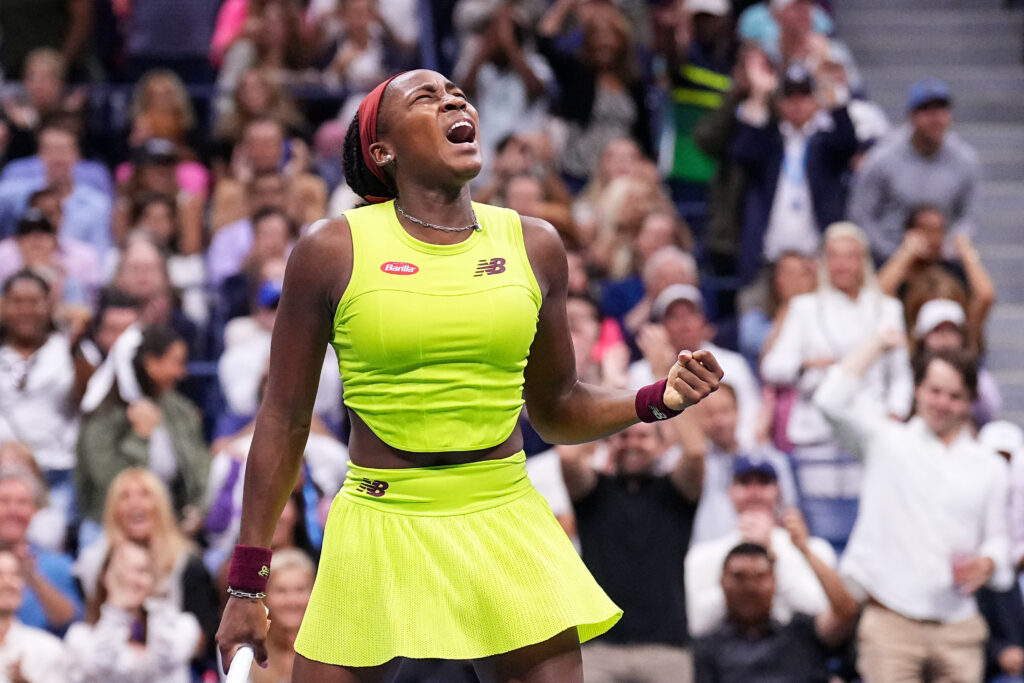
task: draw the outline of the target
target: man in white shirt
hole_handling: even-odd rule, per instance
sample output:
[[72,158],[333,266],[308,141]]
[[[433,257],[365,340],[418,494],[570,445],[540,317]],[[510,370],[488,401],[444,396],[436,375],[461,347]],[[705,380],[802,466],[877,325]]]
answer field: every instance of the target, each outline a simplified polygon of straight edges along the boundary
[[758,384],[744,358],[738,353],[718,346],[710,342],[714,330],[706,318],[702,293],[694,285],[674,284],[665,288],[655,299],[651,307],[651,318],[657,322],[643,327],[636,338],[645,359],[633,363],[629,369],[630,388],[639,388],[656,380],[676,362],[677,349],[708,349],[714,354],[724,372],[724,378],[735,390],[738,407],[738,440],[742,448],[753,444],[756,420],[760,407],[760,394]]
[[[726,616],[726,605],[721,583],[723,564],[730,550],[740,543],[754,543],[769,549],[775,558],[776,591],[772,606],[772,617],[785,624],[795,612],[813,615],[821,614],[828,606],[828,601],[812,567],[803,553],[793,542],[791,534],[794,529],[804,528],[803,518],[797,510],[791,509],[780,515],[781,495],[777,472],[769,461],[740,456],[736,459],[732,485],[728,493],[736,512],[736,522],[732,531],[713,540],[694,544],[687,555],[684,565],[687,623],[691,636],[695,638],[707,634],[721,625]],[[810,538],[807,543],[808,550],[828,565],[836,566],[835,554],[828,542],[818,538]]]
[[1013,584],[1007,527],[1007,468],[1002,459],[976,441],[966,426],[977,387],[977,372],[974,360],[956,350],[939,350],[923,355],[914,365],[916,416],[905,424],[879,417],[860,392],[861,378],[879,355],[905,343],[903,334],[886,330],[829,370],[813,400],[839,431],[843,432],[865,463],[864,482],[858,518],[840,568],[844,578],[867,604],[858,628],[858,669],[867,682],[919,680],[926,668],[942,680],[982,681],[987,630],[972,594],[984,585],[1004,591]]

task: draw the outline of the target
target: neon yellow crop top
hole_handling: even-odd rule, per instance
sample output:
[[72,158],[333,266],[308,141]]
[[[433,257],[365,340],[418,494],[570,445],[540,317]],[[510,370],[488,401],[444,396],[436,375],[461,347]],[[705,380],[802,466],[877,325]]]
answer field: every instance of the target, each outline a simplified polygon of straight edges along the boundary
[[536,329],[542,296],[526,254],[519,215],[514,211],[482,204],[472,204],[482,228],[457,245],[435,245],[416,240],[399,224],[392,201],[346,211],[353,242],[353,274],[335,314],[332,344],[338,357],[346,403],[383,441],[394,448],[416,452],[487,449],[504,441],[514,429],[522,406],[523,372]]

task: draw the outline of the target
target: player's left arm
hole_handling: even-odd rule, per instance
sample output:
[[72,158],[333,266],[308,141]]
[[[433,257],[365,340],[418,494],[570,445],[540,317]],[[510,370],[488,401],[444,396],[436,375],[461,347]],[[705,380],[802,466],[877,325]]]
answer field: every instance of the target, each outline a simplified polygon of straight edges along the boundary
[[[563,245],[556,231],[548,222],[524,216],[522,220],[527,253],[543,297],[535,339],[532,344],[525,373],[524,395],[531,424],[548,443],[579,443],[604,437],[639,421],[635,407],[635,392],[606,388],[580,382],[577,376],[566,311],[568,269]],[[680,352],[678,361],[673,365],[663,397],[665,405],[674,410],[683,410],[717,389],[722,371],[712,354],[705,350]]]

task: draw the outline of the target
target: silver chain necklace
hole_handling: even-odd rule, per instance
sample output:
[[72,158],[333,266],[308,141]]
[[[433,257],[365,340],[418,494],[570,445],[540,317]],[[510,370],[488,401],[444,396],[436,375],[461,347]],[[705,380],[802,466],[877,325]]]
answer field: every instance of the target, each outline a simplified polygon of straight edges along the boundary
[[477,220],[474,209],[471,209],[473,224],[463,227],[451,227],[438,225],[427,222],[407,214],[396,200],[395,207],[398,213],[407,219],[417,224],[425,227],[447,232],[461,232],[469,230],[481,231],[482,227]]

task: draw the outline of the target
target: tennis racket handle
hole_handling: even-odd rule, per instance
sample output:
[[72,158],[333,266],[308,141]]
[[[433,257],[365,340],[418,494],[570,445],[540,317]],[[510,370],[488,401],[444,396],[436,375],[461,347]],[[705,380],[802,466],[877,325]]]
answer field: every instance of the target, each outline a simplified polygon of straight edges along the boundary
[[254,660],[254,649],[250,646],[242,646],[236,652],[231,662],[231,666],[227,675],[225,683],[247,683],[251,666]]

